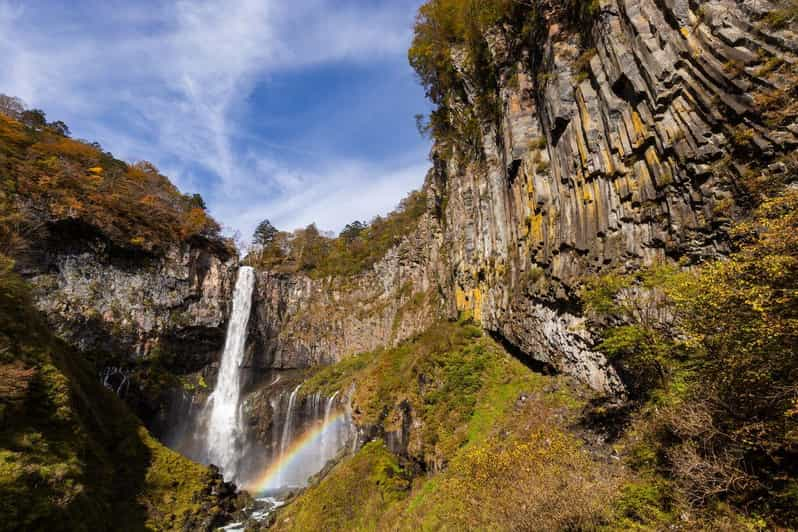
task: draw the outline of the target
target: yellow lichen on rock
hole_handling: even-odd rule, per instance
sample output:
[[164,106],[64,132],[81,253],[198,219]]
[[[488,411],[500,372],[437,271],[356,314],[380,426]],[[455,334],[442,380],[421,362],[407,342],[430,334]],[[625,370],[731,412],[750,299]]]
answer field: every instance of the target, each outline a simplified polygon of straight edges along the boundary
[[479,287],[475,288],[464,289],[459,286],[455,288],[455,301],[458,312],[480,323],[482,316],[482,293]]

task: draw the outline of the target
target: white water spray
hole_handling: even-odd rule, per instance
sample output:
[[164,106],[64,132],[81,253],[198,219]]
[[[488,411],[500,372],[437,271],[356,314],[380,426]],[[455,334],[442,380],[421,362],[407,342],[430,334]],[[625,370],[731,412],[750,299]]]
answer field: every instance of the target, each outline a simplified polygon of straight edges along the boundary
[[215,388],[208,400],[208,405],[211,409],[207,427],[207,449],[208,461],[219,466],[226,480],[236,479],[243,445],[243,423],[239,406],[241,390],[240,367],[243,361],[245,344],[255,278],[254,271],[251,267],[241,267],[238,272],[234,293],[232,310],[219,372]]

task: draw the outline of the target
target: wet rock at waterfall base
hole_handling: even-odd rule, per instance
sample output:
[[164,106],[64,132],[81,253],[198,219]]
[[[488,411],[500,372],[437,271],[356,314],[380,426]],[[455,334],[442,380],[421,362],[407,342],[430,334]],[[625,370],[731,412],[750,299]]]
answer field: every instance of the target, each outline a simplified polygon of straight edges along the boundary
[[[208,480],[201,490],[196,493],[192,502],[200,507],[184,518],[182,530],[194,532],[210,532],[231,522],[240,520],[246,517],[245,510],[253,505],[252,498],[246,491],[239,491],[236,485],[229,482],[225,482],[218,468],[210,465]],[[173,515],[163,517],[164,522],[174,523],[181,516]]]

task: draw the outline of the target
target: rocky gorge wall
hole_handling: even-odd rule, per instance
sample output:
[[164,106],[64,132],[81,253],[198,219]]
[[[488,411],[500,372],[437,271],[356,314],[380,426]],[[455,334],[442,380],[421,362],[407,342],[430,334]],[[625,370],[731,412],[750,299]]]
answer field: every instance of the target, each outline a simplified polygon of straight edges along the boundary
[[189,245],[171,247],[163,257],[131,258],[117,255],[99,240],[95,240],[82,249],[62,250],[49,255],[46,270],[29,272],[39,309],[47,315],[56,332],[71,344],[84,351],[96,350],[127,354],[133,357],[144,357],[156,349],[175,351],[187,350],[180,358],[187,368],[200,368],[214,358],[223,341],[235,259],[206,248]]
[[251,365],[256,368],[295,369],[334,363],[349,355],[395,344],[423,331],[441,314],[454,315],[453,305],[448,306],[445,294],[446,257],[440,253],[441,234],[439,224],[433,216],[424,215],[419,222],[417,228],[368,270],[352,277],[332,277],[317,279],[301,274],[286,274],[262,270],[258,272],[252,319],[250,323]]
[[220,242],[202,240],[170,246],[163,254],[130,253],[116,246],[95,229],[76,222],[61,221],[48,224],[40,240],[20,269],[31,285],[36,306],[46,317],[53,330],[59,337],[86,354],[93,361],[103,383],[125,399],[148,422],[166,399],[162,394],[175,385],[174,377],[202,370],[216,361],[224,343],[225,329],[238,259]]
[[[578,290],[586,276],[680,259],[690,264],[729,252],[725,229],[745,210],[747,185],[759,164],[777,164],[778,155],[798,145],[798,123],[774,115],[772,102],[792,90],[798,40],[788,29],[770,29],[760,20],[775,4],[718,0],[705,3],[601,0],[589,27],[576,28],[559,6],[541,2],[538,31],[524,37],[505,24],[484,33],[497,83],[492,89],[501,108],[497,116],[480,120],[478,156],[453,148],[449,139],[437,139],[431,154],[433,168],[424,184],[429,210],[418,229],[368,271],[352,278],[315,279],[299,274],[259,273],[253,328],[252,366],[267,368],[296,368],[332,363],[349,354],[390,345],[419,333],[435,318],[467,312],[523,359],[574,376],[599,391],[622,395],[624,386],[610,363],[594,349],[597,341],[581,315]],[[452,47],[452,60],[464,91],[446,95],[448,108],[479,108],[483,82],[465,48]]]
[[[765,1],[601,0],[589,26],[576,28],[557,4],[540,2],[537,31],[522,35],[508,25],[498,25],[483,34],[497,82],[493,88],[500,112],[480,121],[477,156],[452,147],[447,139],[437,139],[431,153],[433,167],[424,184],[429,209],[412,232],[369,269],[353,276],[318,277],[260,269],[257,276],[245,365],[256,371],[306,368],[336,362],[351,354],[392,345],[422,332],[437,319],[469,314],[523,360],[575,376],[600,392],[623,393],[623,385],[609,362],[594,349],[597,341],[582,316],[577,292],[584,277],[612,270],[627,270],[664,260],[698,261],[727,253],[726,227],[746,208],[746,183],[756,171],[750,161],[777,165],[778,155],[798,145],[798,124],[773,113],[789,114],[794,104],[775,111],[772,104],[795,87],[796,36],[787,29],[770,29],[760,21],[774,5]],[[176,246],[160,257],[133,258],[93,235],[62,239],[56,230],[42,249],[48,250],[40,266],[25,272],[36,288],[37,302],[61,336],[86,351],[111,351],[139,358],[160,351],[172,354],[179,373],[203,372],[210,380],[222,346],[236,259],[211,243]],[[449,108],[480,108],[483,82],[463,47],[452,46],[452,60],[463,90],[446,96]]]
[[[756,172],[751,160],[767,164],[798,144],[796,120],[775,115],[765,104],[794,88],[797,38],[789,29],[771,30],[760,20],[774,5],[767,2],[656,0],[601,0],[591,28],[574,28],[561,19],[556,6],[545,7],[538,39],[523,41],[507,27],[496,28],[485,36],[498,80],[496,91],[501,108],[499,122],[481,121],[481,156],[475,160],[452,151],[440,138],[433,150],[435,174],[428,186],[443,207],[443,240],[453,272],[457,309],[471,311],[483,326],[533,358],[578,377],[600,390],[619,392],[622,383],[603,357],[590,349],[596,342],[579,316],[577,292],[581,279],[592,274],[682,258],[690,262],[726,253],[725,228],[745,206],[746,184]],[[448,107],[479,106],[479,81],[464,51],[454,48],[453,57],[466,96],[448,95]]]

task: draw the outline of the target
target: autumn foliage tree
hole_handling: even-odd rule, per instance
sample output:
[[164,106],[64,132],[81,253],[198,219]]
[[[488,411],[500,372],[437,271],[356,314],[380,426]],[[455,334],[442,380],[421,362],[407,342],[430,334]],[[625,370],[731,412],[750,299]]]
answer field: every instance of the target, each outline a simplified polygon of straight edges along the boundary
[[0,113],[17,120],[25,110],[25,105],[21,98],[9,96],[4,94],[0,94]]
[[61,221],[79,222],[95,228],[115,245],[160,253],[170,246],[195,238],[219,240],[220,227],[207,213],[201,196],[183,194],[149,162],[129,164],[114,158],[97,144],[68,138],[68,126],[60,122],[47,123],[45,114],[37,110],[26,110],[18,99],[0,96],[0,169],[3,177],[0,181],[0,245],[3,251],[12,255],[26,243],[35,240],[30,233],[32,229]]

